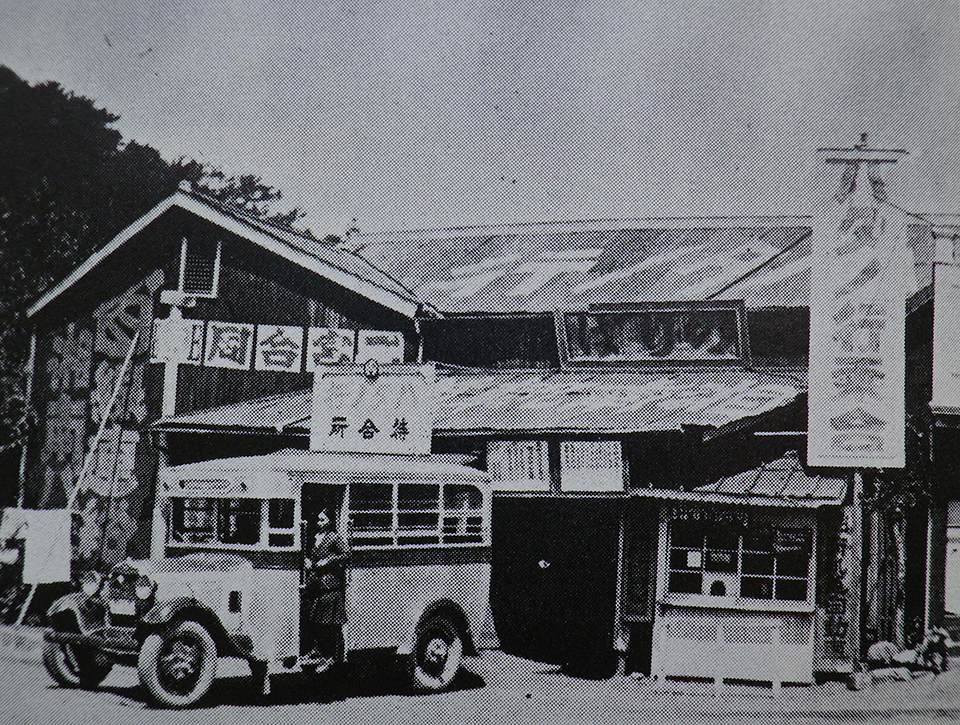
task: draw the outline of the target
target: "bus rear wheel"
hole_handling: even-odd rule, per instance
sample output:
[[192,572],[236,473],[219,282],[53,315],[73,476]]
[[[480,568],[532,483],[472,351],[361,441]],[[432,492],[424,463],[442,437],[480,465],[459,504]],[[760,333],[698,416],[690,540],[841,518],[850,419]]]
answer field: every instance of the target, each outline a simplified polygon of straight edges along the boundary
[[463,655],[463,640],[458,629],[450,619],[442,615],[432,617],[424,622],[418,629],[415,646],[410,661],[410,677],[413,688],[417,691],[440,691],[450,687],[461,666]]

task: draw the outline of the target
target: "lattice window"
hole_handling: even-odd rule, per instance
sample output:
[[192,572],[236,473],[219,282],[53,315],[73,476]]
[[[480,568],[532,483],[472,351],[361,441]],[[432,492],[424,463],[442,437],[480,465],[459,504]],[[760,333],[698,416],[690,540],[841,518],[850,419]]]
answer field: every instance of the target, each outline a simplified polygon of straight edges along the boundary
[[560,448],[560,473],[561,489],[567,491],[622,491],[624,487],[624,478],[622,448],[620,441],[562,441]]
[[180,272],[180,285],[179,290],[186,295],[197,297],[216,297],[218,292],[220,268],[221,248],[221,242],[212,242],[183,239],[181,249]]

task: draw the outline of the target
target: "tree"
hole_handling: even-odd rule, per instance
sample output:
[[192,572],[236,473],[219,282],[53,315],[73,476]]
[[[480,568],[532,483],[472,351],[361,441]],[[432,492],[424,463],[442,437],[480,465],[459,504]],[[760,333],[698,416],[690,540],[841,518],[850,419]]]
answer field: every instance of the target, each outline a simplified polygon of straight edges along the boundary
[[[229,178],[218,169],[182,158],[170,164],[152,147],[124,139],[113,125],[120,117],[95,105],[93,100],[70,93],[52,81],[32,86],[10,69],[0,65],[0,156],[5,170],[0,175],[0,315],[0,380],[19,379],[27,356],[29,339],[24,312],[40,293],[177,188],[185,180],[214,199],[288,229],[304,214],[298,209],[274,213],[273,208],[282,195],[278,189],[263,184],[255,174]],[[0,410],[0,446],[18,438],[29,416],[15,405]],[[0,390],[5,399],[14,393]]]

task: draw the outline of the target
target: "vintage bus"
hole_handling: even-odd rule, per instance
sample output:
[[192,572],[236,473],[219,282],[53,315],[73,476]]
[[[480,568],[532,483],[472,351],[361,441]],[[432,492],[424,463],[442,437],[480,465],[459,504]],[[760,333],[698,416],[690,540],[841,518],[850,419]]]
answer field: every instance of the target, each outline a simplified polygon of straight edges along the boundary
[[186,707],[198,701],[210,688],[221,656],[246,658],[264,693],[269,693],[270,675],[309,668],[304,645],[304,556],[311,540],[309,527],[321,509],[334,513],[334,524],[351,546],[342,660],[361,650],[392,650],[402,657],[415,690],[442,690],[450,685],[464,657],[497,644],[489,602],[491,548],[490,533],[491,494],[487,474],[446,457],[287,451],[267,455],[222,459],[169,467],[160,473],[151,559],[123,562],[104,576],[86,574],[81,589],[51,606],[44,661],[52,677],[63,686],[95,687],[115,664],[137,665],[142,683],[154,703],[169,707]]

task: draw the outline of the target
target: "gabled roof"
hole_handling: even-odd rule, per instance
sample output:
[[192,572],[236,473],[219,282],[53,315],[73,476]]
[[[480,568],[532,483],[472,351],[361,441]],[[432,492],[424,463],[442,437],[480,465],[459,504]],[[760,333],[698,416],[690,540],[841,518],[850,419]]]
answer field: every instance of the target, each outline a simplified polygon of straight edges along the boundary
[[809,475],[805,472],[797,451],[789,451],[780,458],[763,464],[754,469],[736,474],[709,484],[695,488],[696,492],[748,497],[772,497],[788,499],[827,500],[838,502],[843,500],[847,488],[845,479],[841,477],[830,477],[818,475]]
[[305,269],[408,317],[414,317],[423,306],[415,293],[359,256],[331,245],[276,227],[249,215],[221,204],[201,194],[181,190],[173,194],[138,219],[77,267],[64,279],[52,287],[28,309],[28,316],[32,317],[87,275],[138,234],[173,208],[179,208],[236,235]]
[[[450,371],[439,367],[435,391],[435,432],[441,435],[488,435],[519,433],[611,434],[679,430],[692,424],[717,429],[742,419],[754,417],[788,404],[806,389],[800,374],[768,373],[730,368],[666,371],[565,370],[555,371]],[[312,391],[304,390],[166,418],[154,424],[158,429],[172,431],[230,431],[303,433],[310,430]]]

